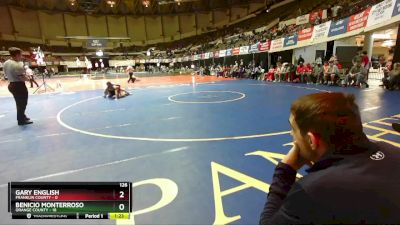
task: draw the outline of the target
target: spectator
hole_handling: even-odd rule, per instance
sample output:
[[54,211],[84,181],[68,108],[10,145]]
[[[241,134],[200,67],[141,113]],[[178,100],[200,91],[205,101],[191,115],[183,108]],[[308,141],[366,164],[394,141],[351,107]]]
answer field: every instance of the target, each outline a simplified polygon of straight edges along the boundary
[[333,62],[338,60],[336,55],[332,55],[330,59],[328,60],[331,61]]
[[354,66],[359,60],[361,63],[362,59],[362,52],[360,51],[353,57],[352,62]]
[[302,63],[301,61],[297,68],[296,73],[297,77],[292,80],[294,80],[298,79],[299,76],[300,78],[300,82],[304,84],[305,78],[306,77],[308,73],[308,69],[305,65],[304,67],[303,61]]
[[270,81],[271,82],[275,80],[275,76],[274,78],[276,72],[276,68],[275,70],[274,65],[271,65],[269,69],[266,77],[266,81]]
[[315,62],[317,65],[319,64],[322,65],[322,58],[321,57],[317,57],[317,60],[316,58]]
[[50,78],[51,78],[51,75],[47,69],[46,67],[44,70],[44,73],[43,73],[45,77]]
[[311,72],[312,70],[313,69],[311,64],[309,63],[306,64],[307,69]]
[[38,89],[39,87],[39,86],[37,82],[35,80],[35,75],[32,69],[29,68],[29,66],[24,66],[26,76],[29,78],[30,86],[30,88],[33,88],[33,83],[35,83],[37,87]]
[[[267,201],[261,214],[260,225],[303,224],[396,224],[400,219],[400,184],[398,180],[400,173],[400,154],[398,149],[391,145],[383,142],[371,142],[364,133],[359,110],[352,95],[341,93],[318,93],[302,97],[292,104],[289,120],[294,144],[292,148],[276,167],[271,186],[270,185]],[[296,181],[296,172],[306,164],[312,165],[306,170],[308,174]]]
[[285,69],[284,65],[282,65],[282,63],[278,61],[276,70],[275,71],[275,77],[274,82],[281,82],[282,78],[282,75]]
[[293,63],[289,63],[288,66],[285,79],[286,80],[289,82],[294,82],[292,81],[299,82],[299,80],[296,76],[296,72],[297,68]]
[[334,66],[335,64],[340,71],[343,67],[342,64],[341,65],[337,59],[334,61]]
[[297,65],[300,65],[300,63],[304,64],[305,61],[302,57],[302,55],[299,55],[299,57],[297,61]]
[[315,83],[319,84],[323,83],[323,77],[324,71],[321,63],[317,62],[309,76],[308,80],[311,82],[317,82]]
[[341,11],[342,7],[339,5],[337,5],[331,8],[331,17],[335,18],[339,15],[339,11]]
[[393,70],[389,72],[388,77],[385,79],[384,77],[383,83],[385,87],[389,90],[395,90],[393,89],[397,86],[400,86],[400,63],[395,63],[394,68]]
[[361,86],[365,84],[365,87],[368,88],[369,88],[369,84],[366,82],[367,78],[367,76],[368,72],[364,69],[365,72],[363,73],[359,73],[357,77],[356,84],[357,87],[363,87]]
[[344,82],[345,82],[344,86],[351,86],[356,85],[356,82],[360,74],[366,75],[366,72],[360,61],[357,61],[355,65],[350,69],[349,74],[347,74],[345,79]]
[[[384,82],[387,79],[389,79],[389,73],[392,69],[392,61],[388,61],[387,63],[381,64],[381,67],[384,74],[384,76],[382,80],[382,82]],[[379,86],[384,86],[384,83],[381,83],[383,84]]]
[[278,62],[282,64],[283,62],[283,60],[281,56],[278,56],[277,61]]
[[328,5],[327,10],[327,16],[328,18],[333,16],[333,7],[330,5]]
[[328,76],[329,72],[329,67],[330,69],[329,62],[327,61],[324,62],[323,71],[323,82],[321,82],[325,85],[327,85],[327,81],[328,81],[326,77]]
[[252,70],[252,74],[251,75],[252,79],[258,80],[259,77],[261,73],[261,68],[258,66],[254,66]]
[[300,6],[298,9],[297,15],[298,13],[298,16],[301,16],[302,14],[302,10]]
[[370,61],[367,51],[363,51],[362,54],[362,66],[368,71],[370,67]]
[[329,61],[329,66],[325,72],[325,81],[328,83],[324,83],[329,85],[331,85],[329,86],[335,85],[339,77],[339,73],[338,69],[336,65],[334,65],[334,61]]
[[316,18],[315,17],[314,25],[318,25],[321,24],[322,20],[320,16],[318,14]]

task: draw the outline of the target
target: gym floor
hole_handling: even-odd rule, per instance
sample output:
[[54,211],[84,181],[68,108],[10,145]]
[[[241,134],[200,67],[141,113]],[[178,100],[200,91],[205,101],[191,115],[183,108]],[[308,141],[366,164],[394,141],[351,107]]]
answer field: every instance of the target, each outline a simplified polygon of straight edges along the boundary
[[[34,121],[33,125],[21,127],[16,125],[15,104],[11,97],[2,97],[0,108],[0,199],[0,224],[109,224],[257,224],[264,203],[275,165],[291,147],[288,119],[290,104],[300,96],[318,92],[350,92],[356,96],[366,132],[372,140],[384,141],[400,147],[400,135],[391,129],[391,122],[400,122],[400,92],[390,92],[377,87],[366,89],[344,88],[315,85],[280,83],[268,83],[251,80],[229,80],[191,84],[189,75],[186,83],[168,82],[162,85],[131,85],[128,89],[133,95],[117,100],[104,99],[101,90],[72,91],[49,94],[30,95],[27,114]],[[133,213],[129,221],[56,221],[52,220],[12,221],[7,211],[7,184],[12,181],[133,181]]]

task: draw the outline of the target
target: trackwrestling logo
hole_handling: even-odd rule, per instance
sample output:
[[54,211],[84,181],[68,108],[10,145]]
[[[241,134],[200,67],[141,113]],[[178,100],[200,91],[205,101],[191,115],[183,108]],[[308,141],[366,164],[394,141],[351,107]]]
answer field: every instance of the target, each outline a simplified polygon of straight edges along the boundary
[[377,152],[371,155],[370,158],[373,160],[383,160],[385,156],[383,152],[379,151],[377,151]]

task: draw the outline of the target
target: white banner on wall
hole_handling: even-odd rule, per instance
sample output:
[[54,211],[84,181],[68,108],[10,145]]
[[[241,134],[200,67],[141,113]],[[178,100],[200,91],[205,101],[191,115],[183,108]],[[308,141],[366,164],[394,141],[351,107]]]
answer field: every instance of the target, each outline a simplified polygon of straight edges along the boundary
[[309,14],[305,14],[305,15],[300,16],[296,18],[296,25],[299,25],[309,23],[310,16]]
[[329,30],[331,23],[331,21],[329,21],[322,24],[315,26],[314,25],[314,29],[312,37],[312,41],[314,42],[321,41],[328,37]]
[[219,57],[225,57],[226,55],[226,50],[220,50],[219,53]]
[[284,38],[280,38],[278,39],[272,40],[271,45],[271,46],[270,50],[273,51],[278,51],[282,49],[283,47],[284,42]]
[[239,52],[239,54],[248,54],[249,50],[249,46],[241,46]]
[[374,26],[375,25],[386,21],[391,19],[392,13],[393,12],[396,0],[386,0],[382,2],[377,4],[372,7],[368,17],[368,19],[366,27]]
[[133,66],[135,65],[135,61],[133,60],[109,60],[109,63],[110,67],[123,66]]
[[63,65],[68,67],[69,68],[80,68],[85,67],[85,64],[81,63],[81,65],[79,65],[75,62],[77,61],[60,61],[60,65]]
[[259,51],[259,43],[260,45],[259,41],[258,43],[251,45],[249,49],[249,53],[255,53]]

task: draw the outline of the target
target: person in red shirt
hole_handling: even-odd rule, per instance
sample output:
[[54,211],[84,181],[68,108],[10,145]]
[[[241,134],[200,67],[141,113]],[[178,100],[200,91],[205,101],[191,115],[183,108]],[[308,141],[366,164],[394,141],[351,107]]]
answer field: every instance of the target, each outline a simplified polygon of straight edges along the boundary
[[307,63],[306,66],[309,71],[312,71],[313,68],[311,64],[309,63]]
[[336,65],[340,71],[343,67],[342,64],[340,64],[338,60],[335,60],[334,63],[334,65]]
[[370,61],[368,55],[367,51],[363,51],[362,60],[362,65],[364,68],[368,70],[369,68]]
[[226,66],[224,70],[224,77],[227,78],[229,76],[230,70],[231,69],[230,66]]
[[367,74],[365,78],[365,80],[368,80],[369,71],[371,63],[368,55],[367,51],[363,51],[362,56],[362,65],[366,71],[367,73]]
[[274,77],[276,70],[272,64],[270,67],[270,68],[267,73],[266,80],[267,81],[272,81],[270,82],[274,81]]
[[305,79],[310,71],[301,61],[299,65],[297,68],[296,72],[297,78],[293,79],[295,80],[298,79],[299,76],[300,78],[301,83],[303,83],[305,82]]

